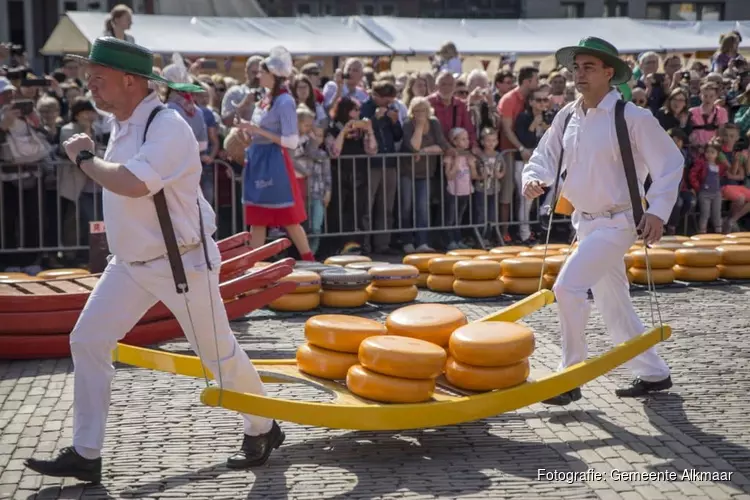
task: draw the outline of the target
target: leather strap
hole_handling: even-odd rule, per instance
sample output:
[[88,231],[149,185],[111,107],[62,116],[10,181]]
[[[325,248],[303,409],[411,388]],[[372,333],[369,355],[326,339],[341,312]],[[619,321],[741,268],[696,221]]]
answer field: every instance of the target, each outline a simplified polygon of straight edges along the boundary
[[[565,132],[573,114],[573,110],[571,108],[565,118],[563,126],[563,130],[561,136],[561,149],[559,157],[553,191],[552,203],[554,204],[554,212],[559,214],[558,207],[558,196],[560,189],[560,184],[564,181],[566,176],[561,173],[562,169],[564,153],[564,143],[563,141]],[[568,213],[563,215],[569,215]]]
[[615,105],[615,126],[627,183],[630,196],[634,221],[637,228],[644,214],[643,204],[640,193],[632,149],[624,113],[626,103],[622,100],[618,100]]

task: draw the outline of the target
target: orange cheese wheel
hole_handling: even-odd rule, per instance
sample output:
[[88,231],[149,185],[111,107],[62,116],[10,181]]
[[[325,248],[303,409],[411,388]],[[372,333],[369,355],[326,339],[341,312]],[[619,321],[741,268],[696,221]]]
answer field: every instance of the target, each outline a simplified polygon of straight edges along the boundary
[[555,244],[549,243],[551,244],[543,244],[537,245],[532,247],[532,250],[544,251],[546,247],[549,255],[550,251],[554,253],[570,248],[570,244]]
[[24,280],[34,278],[26,273],[16,272],[0,272],[0,280]]
[[334,380],[344,380],[349,369],[358,363],[358,358],[356,354],[338,352],[320,348],[316,346],[305,343],[298,348],[296,354],[296,359],[298,368],[301,372],[317,377]]
[[750,238],[750,232],[736,232],[734,233],[730,233],[725,236],[728,239],[743,238]]
[[304,332],[308,343],[315,346],[339,352],[357,353],[362,340],[373,336],[386,334],[387,330],[384,325],[374,320],[353,315],[323,314],[311,317],[305,322]]
[[720,275],[719,269],[715,266],[692,267],[677,264],[673,268],[675,279],[684,281],[707,282],[716,281]]
[[456,278],[452,275],[440,275],[430,274],[427,279],[426,284],[427,288],[430,290],[441,293],[453,293],[453,284]]
[[42,280],[46,280],[64,278],[68,278],[81,277],[90,275],[89,271],[83,269],[73,268],[68,269],[53,269],[40,272],[35,276]]
[[309,311],[317,308],[320,304],[320,294],[317,292],[312,292],[308,293],[290,293],[282,296],[276,299],[269,304],[268,307],[273,310],[287,312],[296,312]]
[[690,237],[690,240],[697,241],[703,241],[707,240],[712,241],[720,241],[728,237],[722,234],[710,233],[706,233],[704,234],[697,234]]
[[624,256],[624,260],[626,268],[626,269],[632,267],[634,262],[634,257],[630,254],[625,254]]
[[750,245],[750,238],[736,238],[732,239],[726,239],[721,241],[720,243],[722,246],[727,245]]
[[490,253],[486,250],[476,249],[458,249],[450,251],[445,255],[452,256],[457,256],[468,257],[473,258],[480,255],[484,255]]
[[721,257],[718,251],[714,249],[702,248],[682,248],[674,251],[676,265],[692,267],[714,267],[720,263]]
[[418,294],[418,288],[414,285],[399,287],[394,287],[390,286],[386,287],[379,287],[371,283],[366,290],[369,297],[368,302],[379,304],[397,304],[411,302],[417,298]]
[[673,250],[671,251],[687,248],[683,244],[683,242],[675,241],[665,241],[667,242],[662,241],[652,245],[653,248],[661,248],[659,249]]
[[681,235],[664,235],[666,236],[662,236],[661,241],[666,242],[680,242],[689,241],[690,239],[689,237]]
[[552,255],[545,258],[544,263],[544,273],[552,275],[556,275],[561,271],[562,265],[566,262],[567,256],[565,255]]
[[519,385],[526,381],[530,373],[530,366],[527,359],[513,365],[498,367],[481,367],[468,365],[451,358],[446,362],[445,373],[446,379],[457,388],[473,391],[487,391],[505,389]]
[[[664,269],[660,269],[652,268],[651,270],[652,280],[654,284],[668,284],[674,282],[675,276],[674,272],[672,268]],[[648,285],[647,269],[637,267],[633,266],[627,271],[632,277],[632,282],[637,284]]]
[[[499,279],[504,283],[504,293],[514,295],[529,295],[535,293],[539,290],[539,277],[531,278],[522,278],[507,276],[503,276]],[[542,281],[542,289],[551,289],[552,285],[553,284],[543,278]]]
[[556,282],[557,276],[558,275],[554,275],[545,273],[543,276],[543,280],[544,288],[549,289],[551,289],[552,285]]
[[636,251],[643,250],[643,245],[633,245],[629,248],[628,253],[632,253]]
[[359,362],[364,368],[383,375],[411,379],[423,379],[436,378],[442,374],[447,357],[444,349],[436,344],[419,339],[392,335],[385,335],[366,339],[360,346],[358,356]]
[[516,257],[525,258],[537,258],[542,259],[548,256],[554,255],[559,252],[555,250],[548,250],[545,254],[545,250],[527,250],[529,251],[520,252]]
[[725,246],[723,245],[716,248],[720,256],[720,262],[724,265],[750,265],[750,245],[729,245]]
[[457,278],[465,280],[496,280],[499,276],[502,269],[500,263],[487,260],[476,260],[472,259],[455,263],[453,267],[453,275]]
[[750,265],[725,265],[721,264],[717,266],[719,270],[721,278],[739,280],[746,280],[750,279]]
[[497,297],[503,294],[504,289],[503,282],[496,278],[485,280],[472,280],[456,279],[453,283],[453,292],[460,297],[477,298],[482,298]]
[[351,268],[351,269],[368,270],[373,267],[378,266],[387,265],[391,264],[387,262],[372,261],[367,262],[353,262],[345,265],[344,267]]
[[704,240],[695,240],[687,241],[682,243],[684,247],[693,248],[715,248],[721,245],[722,240],[706,239]]
[[558,254],[563,255],[567,255],[571,254],[575,251],[576,247],[567,247],[569,248],[560,249],[558,252]]
[[426,379],[418,380],[393,377],[373,372],[359,365],[354,365],[349,370],[346,377],[346,384],[349,391],[360,397],[374,401],[386,403],[400,403],[405,404],[426,402],[431,399],[435,389],[435,379]]
[[372,277],[372,285],[380,287],[400,287],[416,285],[419,277],[419,271],[415,266],[402,264],[384,264],[386,265],[374,266],[367,271]]
[[515,255],[503,254],[498,254],[488,253],[490,254],[481,255],[477,256],[472,260],[501,262],[506,259],[514,256]]
[[446,256],[436,257],[430,260],[428,264],[428,269],[430,274],[439,275],[453,275],[453,267],[455,263],[465,260],[470,260],[472,257],[460,256]]
[[675,256],[674,251],[663,249],[648,249],[648,250],[641,248],[642,249],[632,252],[633,262],[632,267],[635,268],[647,269],[646,253],[648,255],[651,269],[671,269],[675,264]]
[[490,250],[490,254],[505,255],[516,255],[521,252],[530,250],[530,247],[522,246],[499,246],[501,247],[496,247]]
[[419,288],[427,288],[427,282],[429,275],[431,274],[427,273],[420,272],[419,277],[418,277],[416,286]]
[[320,302],[322,307],[335,308],[355,308],[364,306],[367,302],[369,297],[366,290],[362,289],[357,290],[323,290],[319,293],[321,297]]
[[533,331],[528,327],[512,322],[493,321],[489,322],[472,322],[455,330],[450,338],[449,347],[451,357],[462,363],[474,366],[492,367],[513,365],[531,356],[535,348],[535,339]]
[[389,334],[421,339],[444,347],[448,345],[449,339],[454,330],[468,323],[466,316],[460,309],[454,306],[443,304],[416,304],[400,308],[388,315],[385,323]]
[[517,257],[515,258],[507,259],[501,262],[502,272],[503,276],[519,278],[528,278],[539,277],[542,273],[543,260],[541,258],[529,257]]
[[295,294],[316,293],[321,289],[321,280],[320,275],[314,272],[296,269],[289,274],[279,279],[279,282],[286,282],[291,281],[297,283],[297,287],[294,291],[289,293]]
[[407,265],[411,265],[415,267],[422,273],[428,273],[429,271],[428,265],[430,260],[436,257],[441,257],[445,254],[435,253],[419,253],[407,255],[403,258],[402,263]]
[[338,265],[345,266],[348,264],[358,262],[369,262],[373,260],[370,257],[361,255],[335,255],[327,258],[324,262],[324,264],[333,265]]

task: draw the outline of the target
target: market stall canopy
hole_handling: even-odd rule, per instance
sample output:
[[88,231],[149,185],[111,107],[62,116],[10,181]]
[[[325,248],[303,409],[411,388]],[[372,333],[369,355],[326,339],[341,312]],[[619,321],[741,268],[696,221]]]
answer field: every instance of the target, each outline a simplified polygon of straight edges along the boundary
[[155,14],[164,15],[216,16],[227,17],[265,17],[265,12],[260,6],[257,0],[161,0],[155,3]]
[[[372,56],[390,55],[391,49],[367,33],[353,17],[299,18],[239,18],[137,15],[129,32],[139,44],[147,47],[156,53],[168,53],[179,52],[185,55],[224,56],[266,54],[273,46],[284,45],[294,56],[347,56],[351,55]],[[66,53],[87,54],[90,45],[97,37],[102,36],[106,14],[91,12],[68,12],[60,21],[40,52],[44,55],[60,55]]]

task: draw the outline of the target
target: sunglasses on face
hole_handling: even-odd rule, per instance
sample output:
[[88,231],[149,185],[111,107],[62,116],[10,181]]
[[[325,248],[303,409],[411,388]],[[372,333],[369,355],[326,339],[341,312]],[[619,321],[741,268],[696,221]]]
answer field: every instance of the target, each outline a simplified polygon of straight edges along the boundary
[[543,98],[534,98],[534,101],[538,103],[547,103],[549,102],[549,98],[547,97]]
[[456,95],[461,96],[466,96],[468,95],[468,91],[466,90],[457,90],[453,93]]

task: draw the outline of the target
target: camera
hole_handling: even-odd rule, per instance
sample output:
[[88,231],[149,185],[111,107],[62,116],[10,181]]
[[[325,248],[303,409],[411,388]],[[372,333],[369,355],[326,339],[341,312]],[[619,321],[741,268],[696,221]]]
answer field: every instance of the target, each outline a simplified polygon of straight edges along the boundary
[[9,50],[11,56],[14,57],[18,57],[23,56],[24,52],[24,47],[21,45],[12,44],[14,45],[10,45]]

